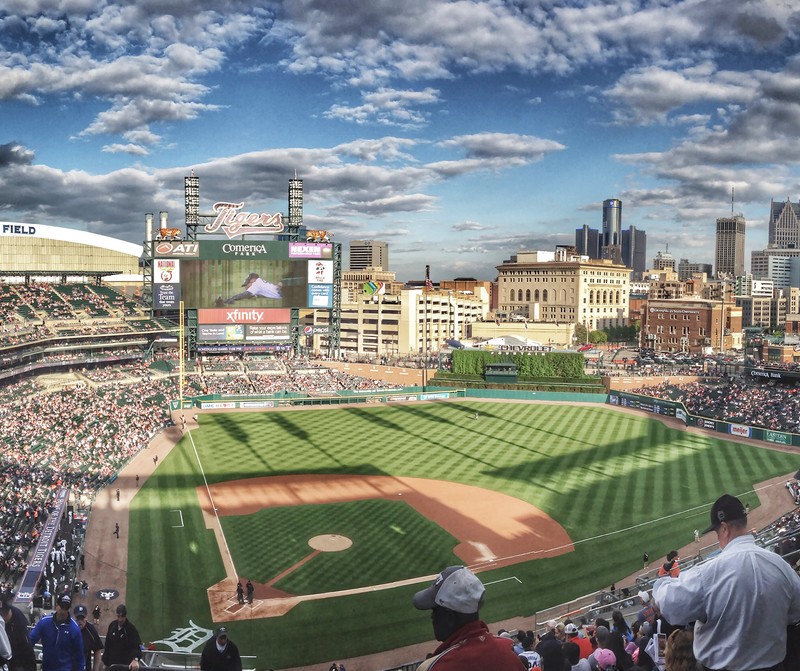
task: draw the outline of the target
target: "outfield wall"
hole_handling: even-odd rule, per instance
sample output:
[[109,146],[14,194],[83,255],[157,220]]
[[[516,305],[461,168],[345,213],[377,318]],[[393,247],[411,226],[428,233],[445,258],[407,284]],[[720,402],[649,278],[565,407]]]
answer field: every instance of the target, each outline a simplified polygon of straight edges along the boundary
[[[263,397],[215,394],[183,400],[183,409],[198,408],[204,410],[264,409],[304,406],[322,406],[442,400],[457,398],[467,398],[479,400],[501,400],[534,401],[573,403],[594,403],[605,404],[608,400],[608,395],[600,394],[558,392],[522,391],[502,389],[458,389],[438,387],[424,388],[415,386],[387,391],[359,391],[347,390],[326,395],[316,395],[312,396],[296,393],[285,393]],[[178,401],[171,401],[172,411],[180,409]]]
[[735,423],[728,422],[720,419],[710,418],[689,414],[683,403],[631,393],[613,391],[608,394],[608,403],[615,406],[631,408],[665,416],[674,417],[686,425],[719,432],[720,433],[759,440],[778,445],[800,447],[800,434],[777,431]]

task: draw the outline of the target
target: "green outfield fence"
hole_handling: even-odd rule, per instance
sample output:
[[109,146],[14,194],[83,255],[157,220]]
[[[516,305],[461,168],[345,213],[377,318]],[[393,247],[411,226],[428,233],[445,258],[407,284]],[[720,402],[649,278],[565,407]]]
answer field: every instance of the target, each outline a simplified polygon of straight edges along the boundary
[[608,395],[604,393],[592,393],[527,391],[503,389],[465,389],[438,387],[424,387],[414,386],[391,390],[371,391],[361,391],[345,390],[325,395],[309,395],[293,392],[284,392],[277,394],[260,396],[256,395],[226,395],[216,394],[184,399],[182,403],[176,399],[170,402],[172,410],[199,408],[205,410],[285,408],[303,406],[339,406],[359,404],[425,401],[464,398],[495,400],[501,399],[527,401],[572,402],[607,403]]
[[619,392],[613,391],[607,395],[609,405],[636,409],[659,415],[674,417],[686,425],[716,431],[720,433],[759,440],[778,445],[800,447],[800,434],[777,431],[736,423],[728,422],[721,419],[704,417],[690,414],[682,402],[663,399],[627,392]]

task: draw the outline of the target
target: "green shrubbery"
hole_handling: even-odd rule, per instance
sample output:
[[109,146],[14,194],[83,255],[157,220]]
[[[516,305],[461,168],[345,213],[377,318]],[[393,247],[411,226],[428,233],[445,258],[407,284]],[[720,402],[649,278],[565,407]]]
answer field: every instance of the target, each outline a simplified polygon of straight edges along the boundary
[[542,354],[508,353],[500,353],[488,351],[466,350],[453,351],[453,372],[458,374],[475,375],[483,375],[486,364],[499,363],[512,363],[516,365],[518,377],[523,378],[584,378],[584,355],[576,352],[547,352]]

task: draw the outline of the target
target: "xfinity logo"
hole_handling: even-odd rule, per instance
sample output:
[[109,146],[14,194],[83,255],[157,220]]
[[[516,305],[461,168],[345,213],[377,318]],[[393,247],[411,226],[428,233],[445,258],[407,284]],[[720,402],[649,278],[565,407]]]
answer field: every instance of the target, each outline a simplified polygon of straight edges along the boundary
[[236,309],[232,310],[226,310],[226,322],[238,323],[243,321],[249,323],[259,323],[264,319],[265,315],[262,310],[245,310]]
[[222,250],[224,254],[231,254],[235,256],[249,256],[264,255],[268,252],[265,244],[231,244],[227,243],[222,245]]

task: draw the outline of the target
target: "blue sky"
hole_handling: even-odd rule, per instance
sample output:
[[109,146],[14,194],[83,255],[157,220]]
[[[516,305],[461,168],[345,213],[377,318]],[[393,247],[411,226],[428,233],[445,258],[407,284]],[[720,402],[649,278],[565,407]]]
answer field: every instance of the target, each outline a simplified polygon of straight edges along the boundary
[[0,10],[0,219],[72,227],[140,242],[145,212],[169,211],[172,225],[183,224],[183,178],[192,168],[201,179],[201,212],[218,200],[245,201],[247,211],[285,212],[288,181],[295,173],[305,181],[305,225],[332,231],[339,242],[363,238],[389,241],[391,269],[402,279],[420,279],[429,263],[434,281],[461,275],[493,280],[496,265],[521,249],[547,249],[574,242],[574,230],[586,224],[600,229],[602,200],[616,196],[623,200],[623,225],[647,230],[649,259],[667,246],[674,257],[713,263],[715,219],[731,212],[731,187],[735,188],[735,209],[747,217],[747,253],[765,247],[769,200],[799,199],[800,113],[800,6],[784,0],[612,0],[490,0],[286,0],[196,0],[105,2],[94,0],[6,0]]

